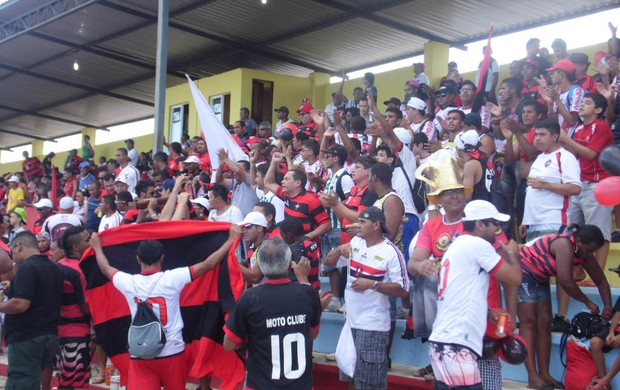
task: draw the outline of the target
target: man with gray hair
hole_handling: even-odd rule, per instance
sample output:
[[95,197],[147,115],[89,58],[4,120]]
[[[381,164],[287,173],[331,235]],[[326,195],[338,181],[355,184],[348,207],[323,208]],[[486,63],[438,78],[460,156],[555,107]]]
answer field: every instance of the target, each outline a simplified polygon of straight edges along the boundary
[[[291,252],[287,244],[278,236],[263,241],[258,256],[258,263],[261,271],[268,280],[264,284],[247,290],[237,303],[225,325],[224,348],[228,351],[236,350],[246,343],[248,348],[247,371],[247,387],[257,389],[276,388],[313,389],[312,366],[312,341],[318,336],[321,310],[321,303],[317,293],[310,285],[307,278],[310,270],[310,262],[304,258],[297,264],[291,263]],[[300,283],[291,282],[288,276],[291,265]]]

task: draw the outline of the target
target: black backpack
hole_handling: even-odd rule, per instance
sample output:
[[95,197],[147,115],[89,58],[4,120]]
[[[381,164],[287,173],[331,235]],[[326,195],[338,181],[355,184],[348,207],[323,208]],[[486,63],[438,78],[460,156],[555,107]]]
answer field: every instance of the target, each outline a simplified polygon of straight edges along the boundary
[[559,350],[562,364],[566,367],[566,363],[564,359],[564,354],[566,350],[566,345],[570,337],[573,336],[578,339],[590,339],[596,334],[604,330],[608,327],[608,323],[604,320],[602,316],[588,312],[580,312],[573,317],[570,327],[570,331],[562,335]]
[[407,181],[410,190],[412,195],[413,202],[418,214],[422,214],[426,209],[429,202],[427,196],[428,190],[429,188],[427,184],[421,180],[415,180],[413,186],[408,174],[405,169],[400,159],[395,163],[395,168],[400,167]]
[[148,298],[163,275],[163,271],[159,278],[154,284],[149,292],[148,296],[143,300],[138,299],[136,292],[137,309],[135,314],[132,319],[128,334],[128,350],[131,355],[143,359],[152,359],[158,356],[163,349],[166,343],[166,338],[162,323],[157,317],[151,307],[147,302]]

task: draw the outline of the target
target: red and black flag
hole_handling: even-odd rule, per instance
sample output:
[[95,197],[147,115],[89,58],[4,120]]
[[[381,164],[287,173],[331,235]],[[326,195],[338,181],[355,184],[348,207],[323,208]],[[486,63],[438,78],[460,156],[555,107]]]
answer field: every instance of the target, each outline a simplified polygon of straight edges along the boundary
[[[245,287],[239,264],[233,248],[226,258],[216,268],[187,285],[183,291],[180,300],[182,317],[184,322],[183,337],[186,344],[186,354],[191,367],[189,375],[193,377],[211,376],[215,381],[222,380],[222,389],[232,389],[243,383],[245,376],[245,364],[237,352],[226,352],[222,345],[224,336],[223,327],[226,317],[243,292]],[[100,233],[104,251],[112,266],[122,271],[133,274],[141,273],[136,258],[137,245],[143,240],[156,239],[164,244],[165,254],[163,265],[164,270],[193,265],[203,260],[224,244],[228,237],[229,223],[196,221],[170,221],[121,226]],[[127,343],[127,336],[131,320],[130,310],[124,297],[100,271],[93,251],[89,247],[80,264],[87,281],[86,295],[91,309],[96,337],[123,377],[128,371],[129,357]]]
[[484,103],[485,95],[486,84],[491,65],[491,51],[491,40],[494,27],[491,23],[487,44],[485,49],[484,56],[481,66],[480,74],[478,80],[476,80],[477,85],[477,89],[476,94],[471,112],[479,113],[481,108]]

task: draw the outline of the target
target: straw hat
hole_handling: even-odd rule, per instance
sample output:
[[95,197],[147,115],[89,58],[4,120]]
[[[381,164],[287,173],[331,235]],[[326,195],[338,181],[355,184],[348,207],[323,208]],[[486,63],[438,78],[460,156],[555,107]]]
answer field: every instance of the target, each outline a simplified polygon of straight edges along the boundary
[[457,165],[455,151],[454,149],[441,149],[430,156],[427,161],[419,166],[415,173],[416,179],[424,181],[430,186],[433,191],[427,194],[428,200],[435,205],[440,203],[438,197],[440,193],[446,190],[457,189],[464,189],[466,193],[471,193],[473,188],[463,187],[460,171]]

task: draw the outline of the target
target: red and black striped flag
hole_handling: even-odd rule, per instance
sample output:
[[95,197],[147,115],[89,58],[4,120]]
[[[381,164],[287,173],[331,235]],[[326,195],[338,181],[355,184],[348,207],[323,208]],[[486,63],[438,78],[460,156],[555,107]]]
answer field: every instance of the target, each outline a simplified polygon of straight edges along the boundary
[[[183,337],[186,344],[186,353],[191,369],[189,375],[193,377],[211,376],[217,382],[222,382],[222,389],[232,389],[243,383],[245,376],[245,364],[238,353],[225,351],[222,346],[224,334],[223,327],[226,317],[243,292],[245,287],[239,264],[233,249],[218,267],[188,284],[182,292],[180,300],[182,317],[184,322]],[[104,231],[100,235],[104,251],[112,266],[122,271],[133,274],[141,273],[136,258],[137,245],[144,239],[156,239],[161,241],[165,249],[163,265],[164,270],[193,265],[203,260],[224,244],[228,237],[229,223],[196,221],[170,221],[164,222],[122,226]],[[130,310],[123,296],[101,272],[96,262],[94,252],[90,247],[79,264],[87,279],[86,295],[91,309],[96,336],[105,351],[119,370],[124,384],[128,369],[129,357],[127,345],[127,335],[131,320]]]

